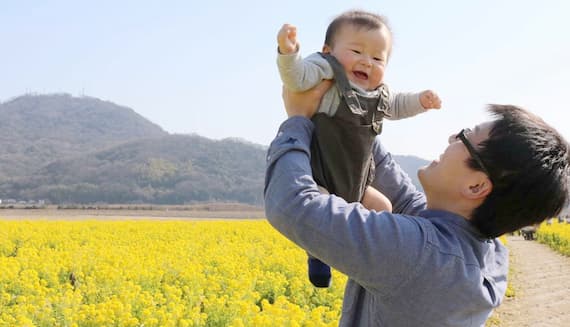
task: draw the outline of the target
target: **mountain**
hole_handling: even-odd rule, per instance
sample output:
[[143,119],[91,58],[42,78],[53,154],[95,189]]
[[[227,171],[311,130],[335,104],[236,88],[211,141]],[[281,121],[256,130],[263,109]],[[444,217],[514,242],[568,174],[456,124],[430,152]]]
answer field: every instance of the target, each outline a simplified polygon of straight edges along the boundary
[[[55,204],[70,203],[137,203],[178,204],[219,201],[263,205],[262,193],[265,168],[265,147],[237,139],[212,140],[196,135],[169,134],[131,109],[89,97],[72,97],[68,95],[50,95],[34,96],[28,95],[0,104],[0,165],[0,199],[36,200],[43,199]],[[394,156],[418,186],[416,172],[418,167],[425,165],[427,161],[411,156]]]
[[180,204],[204,201],[226,201],[254,204],[261,204],[265,159],[265,151],[258,146],[250,145],[232,140],[216,141],[194,135],[169,135],[160,137],[129,142],[108,149],[69,159],[57,160],[43,167],[31,178],[21,179],[11,184],[10,188],[19,190],[18,198],[47,199],[54,203],[92,203],[96,202],[113,203],[139,203]]
[[428,165],[430,162],[424,159],[415,156],[407,155],[394,155],[395,159],[401,167],[409,176],[416,187],[421,191],[423,191],[421,185],[417,176],[417,170],[421,167]]
[[63,157],[74,156],[115,145],[119,143],[142,138],[149,138],[167,135],[159,126],[149,121],[132,110],[109,102],[89,97],[75,97],[65,94],[54,94],[52,95],[27,95],[15,98],[0,105],[0,181],[6,177],[25,176],[33,173],[42,165]]

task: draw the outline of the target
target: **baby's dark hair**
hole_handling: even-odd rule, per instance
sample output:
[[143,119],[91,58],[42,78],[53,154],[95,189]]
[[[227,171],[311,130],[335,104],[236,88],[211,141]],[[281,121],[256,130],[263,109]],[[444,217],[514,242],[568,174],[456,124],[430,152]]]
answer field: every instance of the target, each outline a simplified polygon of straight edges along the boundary
[[392,34],[390,26],[388,25],[387,18],[383,16],[369,12],[360,10],[351,10],[343,13],[336,17],[329,25],[326,32],[325,40],[325,44],[332,48],[334,45],[336,35],[343,25],[348,24],[357,28],[361,28],[371,30],[376,29],[387,28],[388,32]]

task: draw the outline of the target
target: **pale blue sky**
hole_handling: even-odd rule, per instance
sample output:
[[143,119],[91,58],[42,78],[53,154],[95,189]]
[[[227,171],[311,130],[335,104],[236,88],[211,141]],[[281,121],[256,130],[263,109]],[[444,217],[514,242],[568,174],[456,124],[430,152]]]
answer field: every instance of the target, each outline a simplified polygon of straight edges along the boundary
[[540,115],[570,140],[570,35],[570,1],[405,1],[401,0],[379,1],[229,1],[4,1],[0,6],[0,102],[27,92],[85,94],[129,107],[172,133],[195,133],[211,138],[237,137],[268,146],[285,116],[280,97],[281,87],[275,62],[277,29],[285,22],[297,25],[302,54],[308,54],[321,49],[327,25],[334,16],[347,9],[360,8],[387,15],[393,29],[394,49],[385,80],[393,90],[411,91],[429,88],[436,90],[443,101],[443,109],[405,120],[385,123],[383,138],[391,151],[398,154],[413,154],[428,159],[436,158],[445,148],[447,136],[453,132],[489,118],[483,109],[485,103],[509,103],[523,106]]

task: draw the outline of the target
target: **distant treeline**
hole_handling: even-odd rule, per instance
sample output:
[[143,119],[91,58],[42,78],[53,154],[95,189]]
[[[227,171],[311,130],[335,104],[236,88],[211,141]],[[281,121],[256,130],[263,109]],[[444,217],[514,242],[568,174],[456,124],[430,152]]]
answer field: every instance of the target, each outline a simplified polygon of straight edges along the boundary
[[[146,205],[185,205],[206,202],[239,203],[262,206],[266,147],[236,139],[213,140],[196,135],[183,135],[169,134],[131,109],[90,97],[74,97],[63,94],[52,95],[25,95],[0,104],[0,195],[0,199],[36,206],[38,202],[66,206],[70,204],[84,206],[99,203],[106,205],[113,204]],[[417,185],[416,168],[427,162],[414,156],[396,158]]]

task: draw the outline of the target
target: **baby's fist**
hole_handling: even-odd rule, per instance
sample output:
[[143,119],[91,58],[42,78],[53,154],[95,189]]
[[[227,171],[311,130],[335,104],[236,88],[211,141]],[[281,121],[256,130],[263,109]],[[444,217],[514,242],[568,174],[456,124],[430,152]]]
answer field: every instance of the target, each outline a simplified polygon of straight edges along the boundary
[[421,104],[424,109],[440,109],[441,107],[441,101],[439,97],[434,91],[430,90],[427,90],[420,93],[420,102]]
[[282,54],[290,54],[295,53],[298,49],[298,44],[296,34],[297,36],[297,29],[295,26],[288,24],[284,24],[279,31],[277,37],[279,52]]

